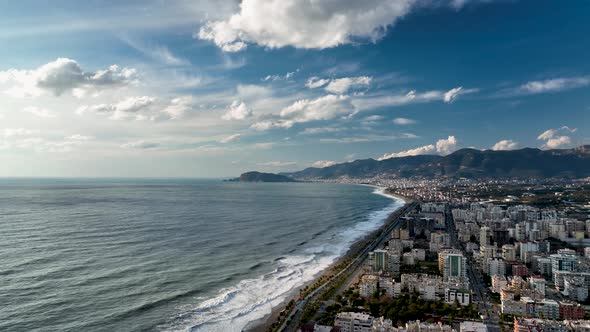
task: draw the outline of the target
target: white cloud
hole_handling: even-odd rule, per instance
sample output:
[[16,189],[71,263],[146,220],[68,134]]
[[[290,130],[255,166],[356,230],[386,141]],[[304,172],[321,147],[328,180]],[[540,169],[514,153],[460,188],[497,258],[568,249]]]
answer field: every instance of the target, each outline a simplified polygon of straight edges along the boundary
[[172,119],[177,119],[183,117],[187,111],[189,111],[192,107],[192,96],[184,96],[182,97],[178,97],[171,100],[169,105],[165,109],[164,107],[163,113],[167,115]]
[[248,84],[239,84],[236,89],[237,94],[240,98],[240,99],[248,101],[248,100],[252,100],[262,98],[271,95],[272,90],[265,86],[260,85]]
[[376,115],[370,115],[372,116],[368,116],[362,119],[360,122],[363,126],[368,126],[368,127],[376,125],[382,122],[385,117],[384,116]]
[[299,70],[292,72],[287,72],[286,74],[282,75],[268,75],[261,80],[265,81],[279,81],[284,80],[286,81],[292,79],[294,76]]
[[347,137],[333,138],[320,138],[319,141],[323,143],[343,143],[347,144],[354,143],[362,143],[382,141],[390,141],[402,139],[413,139],[419,137],[414,134],[410,133],[403,133],[398,135],[375,135],[371,134],[367,135],[360,135]]
[[558,134],[561,133],[575,133],[577,130],[577,128],[570,128],[567,126],[562,126],[562,127],[555,129],[549,129],[540,134],[537,138],[539,140],[547,140],[552,138]]
[[254,148],[259,149],[269,149],[271,148],[276,144],[272,142],[259,142],[261,143],[256,143],[254,144]]
[[571,144],[571,138],[567,136],[559,136],[547,140],[545,144],[545,147],[550,149],[554,149],[562,146]]
[[34,106],[30,106],[23,109],[23,112],[29,113],[38,117],[45,118],[51,118],[57,116],[52,112],[47,109]]
[[65,138],[68,140],[77,141],[86,141],[94,139],[94,137],[93,136],[89,136],[77,134],[75,134]]
[[538,94],[543,93],[554,92],[576,88],[586,86],[590,84],[590,78],[586,77],[571,77],[567,78],[558,78],[550,79],[539,81],[531,81],[524,84],[518,87],[513,93],[520,94]]
[[77,114],[82,115],[86,113],[108,114],[110,119],[115,120],[131,119],[142,120],[149,118],[144,113],[149,112],[156,100],[155,98],[147,96],[140,96],[138,97],[129,97],[117,103],[111,104],[84,105],[79,107],[76,111]]
[[[386,31],[414,8],[431,3],[417,0],[377,0],[363,1],[351,0],[329,1],[303,0],[243,0],[240,4],[239,11],[224,20],[208,21],[194,37],[211,41],[226,52],[235,52],[245,49],[248,43],[254,43],[264,47],[277,48],[288,46],[307,49],[323,49],[351,43],[359,39],[369,40],[375,42],[385,35]],[[455,0],[447,3],[458,9],[463,3]],[[432,4],[440,3],[433,0]]]
[[280,115],[281,118],[288,123],[297,123],[321,120],[329,120],[341,115],[349,114],[353,112],[354,108],[348,96],[340,95],[327,95],[314,99],[305,99],[294,102],[293,104],[281,110]]
[[444,155],[449,154],[453,152],[457,149],[458,141],[455,136],[450,136],[446,139],[441,139],[436,142],[436,151],[440,154]]
[[186,65],[191,63],[186,59],[181,58],[173,54],[166,46],[146,43],[140,40],[126,36],[119,38],[133,48],[137,50],[147,56],[155,60],[171,66]]
[[243,120],[253,115],[253,111],[244,104],[246,103],[235,100],[237,101],[233,101],[228,110],[222,117],[222,119],[227,120]]
[[[479,89],[459,89],[457,93],[457,88],[445,92],[438,90],[433,90],[422,92],[417,92],[416,90],[412,90],[404,94],[384,94],[376,95],[374,94],[359,96],[353,101],[354,105],[360,110],[367,110],[385,107],[392,107],[404,105],[412,103],[421,103],[437,101],[447,101],[445,100],[453,101],[459,95],[477,92]],[[456,91],[448,95],[448,93],[454,90]]]
[[462,89],[462,87],[457,87],[447,91],[444,95],[444,99],[443,97],[444,102],[449,103],[453,101],[460,92]]
[[512,140],[501,140],[496,143],[492,146],[492,150],[497,151],[513,150],[517,148],[518,148],[518,143]]
[[339,127],[316,127],[314,128],[306,128],[299,134],[304,135],[315,135],[319,134],[332,133],[339,132],[343,130],[343,128]]
[[10,69],[7,71],[0,71],[0,83],[11,85],[5,92],[15,97],[36,97],[48,92],[58,97],[69,90],[77,95],[83,95],[83,92],[89,90],[100,90],[106,88],[130,84],[137,80],[137,75],[135,69],[129,68],[121,68],[116,65],[113,65],[106,69],[93,72],[84,72],[78,63],[74,60],[66,58],[58,58],[58,59],[32,70],[24,70]]
[[0,142],[0,149],[17,149],[30,150],[40,152],[52,152],[61,153],[73,151],[75,147],[83,145],[85,140],[86,141],[92,138],[79,135],[74,135],[63,138],[47,138],[41,131],[37,130],[21,128],[6,128],[0,131],[0,135],[3,139]]
[[219,140],[219,142],[224,144],[232,142],[234,142],[240,139],[241,135],[242,134],[234,134],[223,138]]
[[540,134],[536,139],[546,141],[542,148],[553,149],[557,148],[562,146],[571,144],[571,138],[567,134],[575,133],[577,130],[577,128],[570,128],[567,126],[563,126],[555,129],[549,129]]
[[384,160],[392,158],[401,157],[413,156],[420,155],[430,154],[434,153],[436,149],[434,145],[432,144],[408,150],[395,153],[386,154],[379,158],[377,159],[380,160]]
[[280,128],[281,126],[279,122],[268,120],[263,120],[255,122],[251,126],[251,128],[256,130],[259,131],[264,131],[269,130],[273,128]]
[[305,99],[299,100],[284,108],[280,112],[278,118],[274,119],[264,119],[252,124],[251,128],[261,131],[276,128],[291,128],[294,124],[307,122],[333,119],[339,116],[344,116],[354,112],[354,106],[352,105],[348,96],[340,95],[327,95],[314,99]]
[[336,161],[328,160],[320,160],[315,162],[311,165],[312,167],[321,168],[328,167],[337,164],[337,162]]
[[418,155],[434,154],[435,152],[441,155],[445,155],[453,152],[457,149],[458,141],[455,136],[450,136],[446,139],[439,139],[436,143],[420,147],[399,152],[386,154],[377,159],[382,160],[399,157],[415,156]]
[[2,134],[5,138],[18,137],[22,137],[34,135],[38,133],[40,131],[36,130],[29,129],[23,128],[6,128],[2,130]]
[[306,87],[313,89],[318,88],[324,86],[330,82],[330,79],[321,79],[317,77],[312,77],[308,79],[306,83]]
[[271,161],[269,162],[260,163],[256,164],[259,166],[268,167],[284,167],[293,166],[297,164],[297,162],[293,162],[277,161]]
[[462,86],[451,89],[444,93],[443,100],[446,103],[451,103],[455,101],[455,100],[458,96],[477,92],[480,90],[475,88],[471,89],[464,89]]
[[131,149],[152,149],[156,148],[160,146],[160,144],[155,142],[150,142],[142,140],[138,140],[138,141],[129,142],[121,145],[122,148]]
[[348,77],[336,79],[331,80],[329,84],[325,88],[326,91],[337,94],[342,94],[348,92],[352,88],[356,88],[365,86],[369,86],[373,78],[366,76],[360,76],[358,77]]
[[415,124],[416,122],[416,121],[412,119],[399,117],[400,118],[395,118],[393,121],[394,124],[401,125],[408,125]]

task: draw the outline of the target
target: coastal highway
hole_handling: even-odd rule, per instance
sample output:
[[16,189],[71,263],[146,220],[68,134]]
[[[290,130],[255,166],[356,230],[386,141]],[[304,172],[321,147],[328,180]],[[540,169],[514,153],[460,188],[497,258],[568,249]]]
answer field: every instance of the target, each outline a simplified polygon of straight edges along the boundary
[[[298,329],[304,310],[305,305],[316,302],[322,295],[324,291],[330,289],[337,281],[341,276],[345,276],[349,277],[354,275],[363,265],[368,256],[368,253],[376,249],[382,243],[388,239],[392,230],[399,226],[400,217],[417,207],[418,203],[412,202],[405,205],[391,214],[388,218],[385,224],[386,225],[380,235],[372,241],[359,253],[356,256],[350,264],[334,275],[334,277],[318,287],[298,303],[278,330],[286,332],[294,332]],[[291,324],[287,324],[290,320]]]

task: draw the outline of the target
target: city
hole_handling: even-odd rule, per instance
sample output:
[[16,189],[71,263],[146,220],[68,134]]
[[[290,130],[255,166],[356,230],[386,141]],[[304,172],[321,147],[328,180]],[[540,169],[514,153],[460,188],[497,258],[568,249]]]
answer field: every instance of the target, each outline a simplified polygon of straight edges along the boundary
[[543,182],[528,181],[417,181],[378,178],[348,180],[389,187],[388,193],[401,196],[407,201],[406,206],[389,219],[379,235],[368,247],[371,251],[358,253],[355,258],[361,261],[346,278],[327,276],[326,287],[308,291],[317,292],[315,296],[292,304],[298,315],[288,317],[287,331],[299,323],[299,331],[378,331],[382,332],[441,331],[590,331],[588,288],[590,284],[590,202],[588,180]]

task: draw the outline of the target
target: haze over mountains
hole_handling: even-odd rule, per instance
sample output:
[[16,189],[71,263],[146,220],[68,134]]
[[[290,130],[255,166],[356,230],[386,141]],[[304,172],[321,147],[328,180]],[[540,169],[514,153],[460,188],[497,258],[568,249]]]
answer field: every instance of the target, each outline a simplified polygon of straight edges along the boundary
[[321,168],[312,167],[296,172],[282,174],[298,180],[323,179],[336,179],[341,177],[364,178],[386,175],[402,177],[423,177],[427,178],[446,177],[489,178],[554,178],[558,177],[579,178],[590,176],[590,145],[586,145],[571,149],[564,149],[542,150],[535,148],[528,148],[506,151],[480,150],[469,148],[459,150],[445,156],[433,155],[422,155],[392,158],[383,160],[367,159],[343,163]]

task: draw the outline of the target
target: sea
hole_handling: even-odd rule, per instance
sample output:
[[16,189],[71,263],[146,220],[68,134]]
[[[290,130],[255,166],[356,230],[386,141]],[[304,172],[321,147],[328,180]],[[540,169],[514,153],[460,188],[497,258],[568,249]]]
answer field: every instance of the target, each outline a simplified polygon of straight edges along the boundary
[[381,226],[388,215],[402,205],[403,201],[386,195],[378,188],[359,185],[316,183],[242,183],[217,180],[121,179],[0,179],[0,331],[230,331],[241,331],[271,314],[271,310],[291,297],[297,288],[311,280],[347,251],[352,243]]

